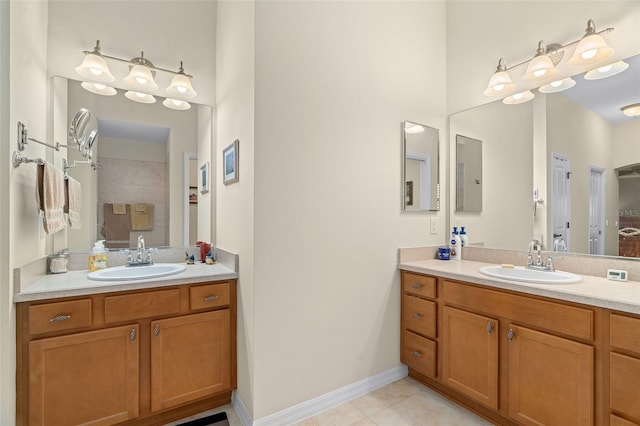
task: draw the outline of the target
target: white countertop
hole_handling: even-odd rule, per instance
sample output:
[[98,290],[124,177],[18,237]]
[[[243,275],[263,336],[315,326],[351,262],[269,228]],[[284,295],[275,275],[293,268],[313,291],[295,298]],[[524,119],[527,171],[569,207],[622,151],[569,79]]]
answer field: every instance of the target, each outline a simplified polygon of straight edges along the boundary
[[631,281],[625,282],[610,281],[604,278],[585,275],[581,275],[583,281],[573,284],[535,284],[497,279],[489,277],[480,273],[478,268],[492,264],[467,260],[455,261],[443,261],[431,259],[399,263],[399,269],[418,273],[434,275],[445,278],[460,280],[491,287],[515,291],[615,310],[632,313],[640,314],[640,282]]
[[57,298],[111,292],[156,288],[184,284],[231,279],[237,278],[237,272],[220,263],[209,265],[202,263],[198,263],[191,265],[186,265],[186,270],[178,274],[146,280],[96,281],[87,279],[88,270],[76,270],[61,274],[53,274],[45,275],[21,291],[14,294],[14,302],[22,302]]

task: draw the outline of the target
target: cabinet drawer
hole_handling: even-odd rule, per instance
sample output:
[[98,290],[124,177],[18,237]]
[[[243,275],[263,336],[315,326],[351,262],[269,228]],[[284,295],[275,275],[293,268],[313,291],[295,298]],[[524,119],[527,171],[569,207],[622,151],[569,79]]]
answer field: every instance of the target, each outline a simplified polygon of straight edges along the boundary
[[228,282],[220,283],[190,287],[189,291],[190,295],[190,309],[195,310],[228,305],[230,302],[230,287]]
[[160,291],[146,292],[123,295],[105,297],[104,307],[105,311],[105,323],[111,323],[155,316],[160,316],[179,313],[179,289],[169,289]]
[[445,302],[491,314],[491,316],[509,318],[516,322],[520,322],[539,327],[562,334],[591,341],[593,340],[593,314],[592,310],[511,294],[450,281],[444,281],[443,290],[443,297]]
[[640,422],[640,391],[638,384],[640,381],[640,359],[614,353],[610,353],[610,406],[611,410],[630,417],[634,420]]
[[638,423],[635,423],[622,418],[612,414],[610,416],[610,426],[640,426]]
[[436,344],[435,342],[403,329],[402,361],[411,368],[427,376],[432,377],[436,377]]
[[91,299],[78,300],[34,305],[29,306],[28,311],[29,332],[31,335],[43,333],[67,330],[77,328],[92,326],[92,303]]
[[402,273],[402,287],[404,292],[410,293],[419,296],[431,298],[436,298],[436,280],[435,278],[413,273],[404,271]]
[[640,319],[613,314],[610,316],[610,335],[611,345],[618,348],[640,353]]
[[407,295],[403,295],[403,312],[404,328],[428,337],[436,338],[436,303],[413,296]]

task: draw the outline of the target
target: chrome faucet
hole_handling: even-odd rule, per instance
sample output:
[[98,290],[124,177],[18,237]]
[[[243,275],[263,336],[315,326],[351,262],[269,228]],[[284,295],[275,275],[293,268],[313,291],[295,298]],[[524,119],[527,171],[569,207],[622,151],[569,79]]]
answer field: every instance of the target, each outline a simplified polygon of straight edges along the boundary
[[[551,256],[548,256],[544,265],[541,253],[542,245],[539,240],[533,238],[529,244],[526,268],[531,269],[549,271],[554,271],[553,262]],[[534,263],[533,256],[533,252],[536,251],[536,260]]]
[[130,252],[127,263],[128,267],[129,266],[153,265],[153,261],[151,258],[150,253],[151,249],[146,249],[144,237],[140,234],[137,239],[137,256],[135,260]]

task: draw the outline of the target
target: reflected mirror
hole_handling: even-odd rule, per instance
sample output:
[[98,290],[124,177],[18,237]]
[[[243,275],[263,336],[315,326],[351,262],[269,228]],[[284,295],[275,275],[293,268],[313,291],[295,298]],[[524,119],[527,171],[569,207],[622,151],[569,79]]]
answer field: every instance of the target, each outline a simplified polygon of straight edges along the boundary
[[[518,105],[505,105],[499,100],[450,116],[451,147],[458,143],[454,135],[463,134],[483,141],[484,160],[483,211],[476,214],[458,212],[452,204],[452,226],[466,225],[472,243],[480,243],[489,248],[525,251],[532,237],[542,241],[544,250],[610,256],[640,257],[640,118],[626,117],[621,110],[626,105],[640,102],[640,55],[625,59],[630,68],[620,74],[599,80],[586,80],[583,75],[573,76],[577,83],[573,88],[559,93],[543,94],[536,91],[533,101]],[[450,189],[454,192],[455,172],[452,164]]]
[[403,157],[403,211],[439,211],[439,130],[431,127],[416,123],[405,121],[402,125]]
[[482,212],[482,141],[464,136],[460,135],[456,135],[456,212]]
[[116,96],[100,96],[84,90],[79,82],[55,76],[54,85],[63,100],[55,103],[54,116],[64,116],[67,124],[81,107],[91,111],[92,121],[91,126],[98,129],[98,141],[93,148],[93,160],[97,165],[96,171],[83,162],[84,158],[75,149],[68,152],[69,175],[79,181],[82,187],[81,229],[67,229],[67,246],[71,252],[86,252],[96,240],[107,239],[107,248],[121,248],[136,247],[138,234],[142,234],[148,247],[195,245],[199,206],[204,205],[198,198],[190,197],[191,193],[198,194],[196,174],[188,169],[197,169],[197,151],[200,144],[211,144],[211,107],[193,104],[189,110],[179,111],[168,109],[159,101],[151,105],[132,102],[119,91]]

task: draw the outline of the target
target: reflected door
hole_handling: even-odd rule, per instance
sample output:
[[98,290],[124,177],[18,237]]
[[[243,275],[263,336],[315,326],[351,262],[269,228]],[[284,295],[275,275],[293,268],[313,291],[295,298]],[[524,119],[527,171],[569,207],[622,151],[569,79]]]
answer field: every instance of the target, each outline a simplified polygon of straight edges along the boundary
[[554,244],[555,247],[562,247],[566,251],[570,251],[570,163],[569,158],[553,152],[552,157],[552,171],[551,175],[552,185],[552,196],[551,211],[553,242],[560,241],[565,244]]
[[603,169],[594,167],[591,167],[589,179],[589,254],[604,254],[604,180]]

